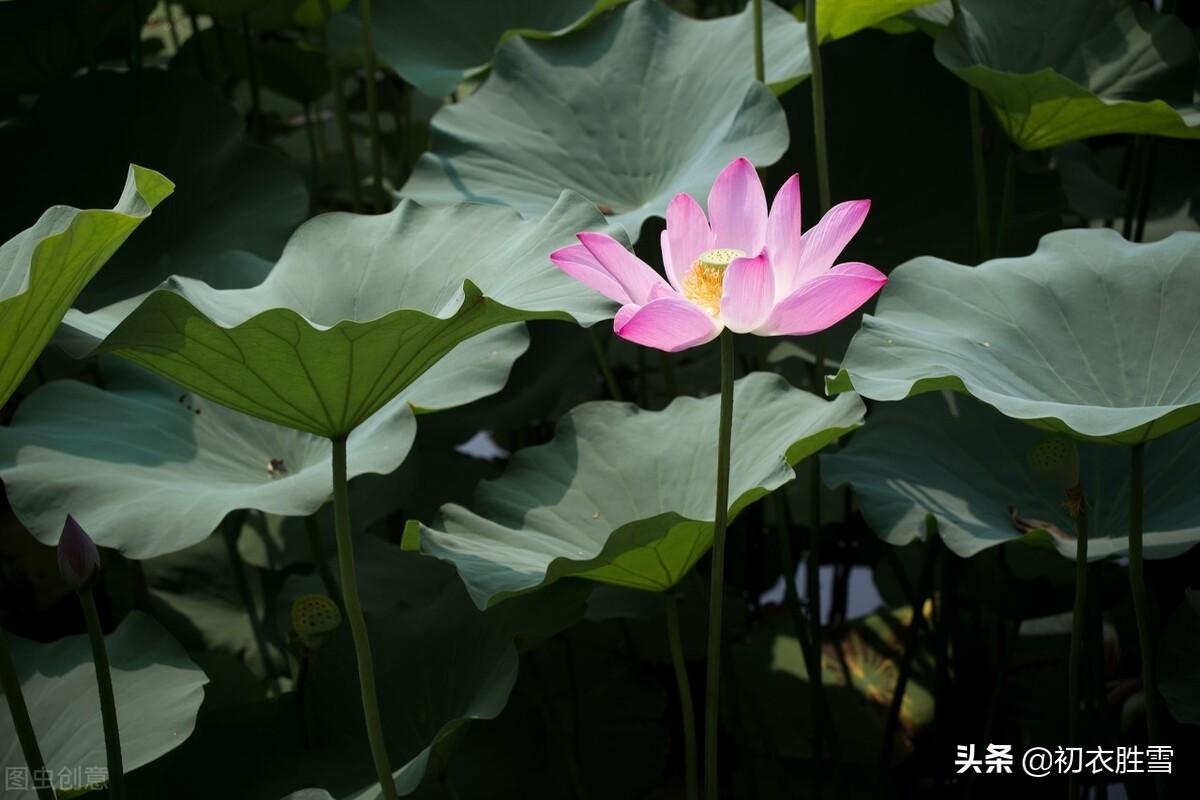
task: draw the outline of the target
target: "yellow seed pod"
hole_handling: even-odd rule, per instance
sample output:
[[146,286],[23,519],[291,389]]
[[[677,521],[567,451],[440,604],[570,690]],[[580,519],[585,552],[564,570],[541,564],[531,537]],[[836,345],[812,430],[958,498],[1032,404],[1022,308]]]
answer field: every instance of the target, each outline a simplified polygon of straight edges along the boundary
[[1027,454],[1028,463],[1033,472],[1040,477],[1054,483],[1061,489],[1065,491],[1078,486],[1080,478],[1080,463],[1078,450],[1074,441],[1064,436],[1052,435],[1043,438],[1030,448]]
[[293,628],[303,644],[310,649],[315,649],[321,646],[340,625],[342,617],[339,607],[326,595],[318,594],[307,594],[296,599],[292,604],[291,617]]

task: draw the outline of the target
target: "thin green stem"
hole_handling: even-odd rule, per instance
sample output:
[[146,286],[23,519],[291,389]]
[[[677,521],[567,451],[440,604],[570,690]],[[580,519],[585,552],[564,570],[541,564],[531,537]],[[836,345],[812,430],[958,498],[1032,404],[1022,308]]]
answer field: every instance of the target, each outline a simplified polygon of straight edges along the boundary
[[[1143,570],[1143,516],[1145,443],[1138,443],[1132,447],[1130,473],[1129,574],[1131,594],[1138,631],[1146,714],[1148,740],[1151,745],[1162,744],[1159,697],[1154,648],[1155,644]],[[1161,800],[1166,796],[1165,775],[1155,774],[1156,796]]]
[[1145,161],[1142,183],[1136,216],[1133,241],[1141,243],[1144,239],[1144,234],[1150,206],[1158,145],[1158,139],[1154,138],[1149,141]]
[[325,590],[329,597],[341,606],[341,594],[325,554],[319,520],[315,513],[305,517],[305,527],[311,556],[313,560]]
[[686,800],[698,800],[699,796],[697,765],[697,747],[694,708],[680,629],[678,602],[674,592],[667,592],[666,597],[666,610],[668,642],[679,695],[684,744]]
[[727,329],[720,334],[721,372],[721,394],[717,452],[716,501],[712,548],[711,582],[709,597],[709,622],[707,642],[706,706],[705,711],[705,768],[704,795],[707,800],[716,800],[719,796],[718,771],[718,740],[720,673],[723,628],[722,624],[726,530],[728,519],[728,502],[735,359],[733,333]]
[[181,44],[172,5],[169,1],[162,4],[167,27],[168,37],[173,53],[177,53]]
[[[44,775],[46,769],[28,711],[19,677],[7,645],[7,640],[4,634],[0,631],[0,686],[3,690],[6,699],[28,771],[30,775]],[[39,781],[37,790],[38,800],[56,800],[53,789]]]
[[810,479],[810,501],[809,544],[806,560],[806,591],[809,614],[810,647],[807,668],[810,684],[810,711],[814,733],[815,746],[813,776],[817,797],[821,796],[826,731],[822,710],[825,703],[822,660],[823,651],[821,585],[820,567],[821,557],[820,537],[821,519],[819,501],[814,505],[814,501],[820,494],[819,460],[813,456],[809,461]]
[[319,180],[319,158],[313,121],[311,104],[306,102],[302,106],[305,130],[310,162],[310,177],[315,191]]
[[1133,238],[1148,156],[1148,148],[1145,136],[1139,135],[1134,138],[1132,148],[1131,165],[1128,182],[1125,188],[1126,192],[1122,234],[1126,239],[1133,240]]
[[591,341],[597,364],[601,372],[611,399],[619,402],[623,400],[623,396],[607,358],[604,348],[599,336],[594,327],[588,329],[588,334]]
[[997,225],[994,256],[1002,256],[1015,202],[1016,177],[1017,173],[1017,149],[1009,146],[1006,160],[1005,179],[1001,201],[999,221]]
[[242,14],[241,19],[242,30],[246,53],[247,73],[250,88],[252,112],[252,129],[254,138],[261,141],[263,137],[263,121],[261,105],[261,92],[257,72],[253,35],[248,14]]
[[[1076,515],[1075,589],[1068,670],[1069,674],[1068,700],[1069,704],[1069,743],[1075,747],[1083,746],[1080,735],[1081,675],[1082,652],[1087,607],[1088,547],[1088,514],[1086,500],[1082,500]],[[1074,800],[1079,796],[1079,774],[1072,772],[1069,777],[1069,799]]]
[[358,7],[362,23],[364,58],[366,72],[365,89],[371,152],[371,164],[375,193],[374,208],[378,212],[386,211],[388,203],[383,184],[383,152],[380,133],[376,79],[376,61],[373,43],[371,0],[360,0]]
[[752,0],[753,28],[753,42],[755,77],[758,82],[765,82],[765,63],[763,39],[763,23],[762,0]]
[[346,170],[353,211],[358,214],[362,208],[362,198],[354,137],[349,121],[344,87],[340,70],[330,49],[329,23],[333,13],[330,0],[319,0],[325,21],[324,36],[324,47],[329,66],[330,77],[335,107],[335,113],[346,160]]
[[121,748],[109,660],[100,621],[91,586],[85,586],[77,592],[83,612],[91,646],[97,681],[107,759],[107,783],[111,800],[121,800],[126,796]]
[[813,114],[813,129],[816,153],[820,207],[821,213],[830,208],[831,199],[826,132],[822,59],[819,44],[819,33],[817,29],[817,0],[805,0],[805,17],[808,47],[811,61],[811,79]]
[[989,208],[985,158],[983,146],[983,127],[980,96],[978,90],[968,87],[971,137],[975,191],[976,221],[976,259],[980,262],[989,260],[993,254],[989,217]]
[[[985,158],[983,147],[983,126],[980,95],[976,89],[968,87],[970,130],[973,163],[976,215],[976,261],[981,262],[990,259],[993,254],[989,221],[989,210]],[[959,0],[951,0],[954,14],[953,25],[961,25],[962,13]]]
[[[816,745],[813,778],[815,796],[820,797],[823,775],[823,747],[828,746],[836,761],[840,749],[831,724],[828,742],[825,735],[826,707],[821,670],[821,621],[820,612],[819,537],[821,513],[819,464],[815,458],[811,460],[810,503],[812,514],[810,521],[810,548],[807,560],[807,590],[810,616],[809,635],[810,644],[807,662],[810,679],[812,704],[811,709]],[[810,56],[814,144],[818,183],[819,213],[823,213],[831,207],[831,188],[826,124],[824,74],[818,26],[817,0],[805,0],[805,18],[807,42]],[[824,376],[824,333],[818,333],[815,342],[816,356],[813,371],[813,385],[816,390]]]
[[918,592],[911,605],[912,615],[906,634],[903,654],[885,728],[880,758],[880,769],[886,771],[891,765],[895,737],[899,724],[903,703],[915,659],[918,637],[924,617],[923,609],[925,600],[932,591],[934,565],[938,551],[938,525],[935,517],[930,514],[925,518],[925,540],[926,546]]
[[397,796],[388,757],[379,709],[370,643],[359,596],[353,548],[348,491],[346,437],[332,439],[333,451],[333,483],[335,530],[344,608],[350,627],[356,655],[366,731],[382,795],[386,800],[396,800]]
[[807,623],[796,585],[797,564],[791,542],[786,499],[782,493],[777,491],[772,496],[772,504],[779,555],[783,570],[785,593],[784,602],[792,621],[795,634],[801,647],[805,662],[809,663],[811,642]]
[[273,689],[279,691],[278,672],[272,656],[263,622],[258,615],[258,603],[250,584],[245,565],[238,550],[237,541],[246,517],[246,510],[238,510],[231,513],[222,524],[222,533],[235,585],[245,609],[267,678]]

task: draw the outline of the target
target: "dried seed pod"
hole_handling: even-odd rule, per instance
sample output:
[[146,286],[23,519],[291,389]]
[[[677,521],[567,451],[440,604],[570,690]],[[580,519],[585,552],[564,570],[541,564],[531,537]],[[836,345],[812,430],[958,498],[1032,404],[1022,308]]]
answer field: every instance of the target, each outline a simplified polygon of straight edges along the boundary
[[1041,478],[1051,481],[1064,491],[1072,490],[1080,484],[1080,462],[1078,449],[1074,440],[1060,435],[1051,435],[1043,438],[1030,448],[1027,454],[1028,463],[1033,472]]
[[339,607],[326,595],[318,594],[307,594],[298,598],[293,602],[291,610],[291,619],[293,627],[302,643],[309,649],[315,649],[321,646],[340,625],[342,617]]

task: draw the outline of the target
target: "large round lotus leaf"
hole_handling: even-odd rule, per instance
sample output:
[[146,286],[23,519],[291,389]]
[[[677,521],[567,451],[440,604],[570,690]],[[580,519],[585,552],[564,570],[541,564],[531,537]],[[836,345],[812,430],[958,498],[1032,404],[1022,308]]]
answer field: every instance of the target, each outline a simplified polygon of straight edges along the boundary
[[972,268],[929,257],[916,258],[893,271],[873,316],[868,315],[850,345],[839,373],[827,383],[830,391],[855,390],[869,398],[889,401],[936,389],[952,389],[970,394],[1010,416],[1050,429],[1116,444],[1130,444],[1159,437],[1200,417],[1200,341],[1195,299],[1200,296],[1200,234],[1180,232],[1153,244],[1132,244],[1110,229],[1076,229],[1045,235],[1034,254],[1021,258],[997,259]]
[[[124,768],[130,772],[180,746],[191,735],[208,678],[156,621],[140,612],[132,612],[105,640],[110,662]],[[9,644],[44,761],[53,774],[56,789],[77,789],[105,781],[107,763],[94,664],[88,636],[80,634],[45,644],[9,637]],[[25,764],[7,703],[0,706],[0,743],[0,767],[24,770]],[[35,791],[6,790],[5,798],[35,800]]]
[[72,311],[64,322],[75,334],[63,343],[76,352],[113,352],[139,363],[210,399],[272,422],[327,437],[345,436],[377,411],[459,343],[497,325],[535,318],[573,319],[586,325],[611,315],[611,303],[554,267],[546,253],[573,240],[575,232],[605,225],[595,208],[577,195],[567,193],[539,220],[522,220],[512,209],[469,204],[427,209],[407,200],[385,215],[324,214],[305,223],[290,240],[281,259],[261,286],[243,290],[216,290],[199,281],[175,277],[140,301],[135,308],[113,307],[88,315]]
[[1159,645],[1159,668],[1160,690],[1168,708],[1176,720],[1194,725],[1200,725],[1200,593],[1188,590],[1184,600],[1171,616],[1161,635]]
[[[872,27],[910,11],[915,8],[932,4],[938,0],[823,0],[816,4],[817,30],[821,42],[844,38],[868,27]],[[801,2],[794,9],[795,16],[804,19],[805,3]]]
[[[21,405],[10,426],[0,428],[0,472],[11,506],[24,525],[42,542],[56,543],[67,513],[73,514],[98,544],[120,550],[129,558],[148,558],[180,550],[208,536],[228,513],[236,509],[254,509],[294,517],[316,512],[332,493],[331,443],[326,438],[267,422],[201,399],[135,366],[119,362],[106,378],[108,391],[77,381],[55,381],[39,389]],[[499,391],[528,340],[522,325],[501,327],[462,343],[353,431],[348,440],[348,475],[392,472],[404,461],[416,432],[414,408],[446,408]]]
[[124,190],[113,210],[85,210],[57,205],[44,212],[35,225],[0,246],[0,405],[7,401],[33,364],[81,290],[129,236],[173,189],[172,183],[157,172],[135,166],[129,167]]
[[1162,15],[1136,0],[1005,0],[961,0],[962,19],[939,33],[934,49],[939,60],[959,77],[982,92],[1009,138],[1022,149],[1039,149],[1074,140],[1115,133],[1141,133],[1184,138],[1200,138],[1200,113],[1195,106],[1197,47],[1187,27],[1174,15]]
[[[552,442],[516,453],[501,478],[481,484],[471,510],[452,504],[443,507],[440,530],[411,522],[405,538],[418,531],[422,551],[454,563],[476,603],[483,607],[569,575],[652,591],[663,591],[678,582],[710,546],[715,502],[716,442],[719,396],[702,399],[681,397],[661,412],[648,412],[626,403],[596,402],[581,405],[563,417]],[[831,403],[791,387],[780,377],[756,372],[736,382],[729,498],[732,514],[794,478],[792,466],[859,424],[865,409],[854,395]]]
[[260,282],[295,227],[308,215],[309,200],[302,177],[283,155],[244,141],[242,115],[209,84],[179,71],[144,70],[126,73],[95,71],[73,79],[40,96],[26,121],[0,128],[0,168],[10,185],[22,188],[0,195],[0,238],[18,226],[28,225],[41,209],[63,201],[82,208],[107,205],[131,162],[163,172],[179,185],[175,195],[129,241],[81,295],[77,306],[90,310],[151,290],[172,274],[201,278],[220,287],[247,286]]
[[374,43],[379,58],[395,70],[397,74],[428,96],[440,98],[450,94],[462,80],[486,69],[498,44],[513,36],[543,39],[561,36],[582,27],[600,13],[627,0],[500,0],[468,0],[449,4],[438,0],[410,0],[402,3],[377,3],[372,13]]
[[[860,508],[872,530],[891,544],[902,545],[924,536],[925,514],[934,514],[946,545],[963,558],[1019,537],[1026,531],[1037,531],[1030,543],[1051,543],[1064,557],[1075,558],[1074,524],[1067,513],[1064,494],[1056,485],[1035,475],[1028,464],[1028,450],[1047,435],[967,398],[956,398],[954,415],[940,395],[929,395],[876,407],[868,423],[843,450],[822,456],[823,476],[828,485],[852,484]],[[1175,556],[1200,541],[1200,499],[1193,490],[1200,478],[1200,426],[1194,426],[1146,444],[1145,549],[1148,558]],[[1129,518],[1128,495],[1130,459],[1129,450],[1080,441],[1081,478],[1089,506],[1089,560],[1126,553]]]
[[[771,92],[753,80],[750,13],[707,21],[692,20],[651,0],[638,0],[570,36],[545,42],[513,38],[500,47],[491,75],[475,94],[438,112],[432,120],[433,148],[419,160],[401,194],[432,204],[466,200],[510,205],[526,215],[543,214],[565,187],[582,193],[636,239],[645,218],[664,215],[669,200],[680,191],[704,198],[719,170],[735,157],[744,156],[763,166],[782,156],[789,142],[786,116]],[[765,5],[768,81],[778,89],[798,80],[809,72],[804,26],[771,3]]]

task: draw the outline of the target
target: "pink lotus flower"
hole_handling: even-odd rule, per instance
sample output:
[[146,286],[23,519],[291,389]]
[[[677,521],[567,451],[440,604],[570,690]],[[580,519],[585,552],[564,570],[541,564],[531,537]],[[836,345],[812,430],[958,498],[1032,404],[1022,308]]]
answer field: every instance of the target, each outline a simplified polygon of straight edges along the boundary
[[557,250],[549,257],[558,268],[622,305],[614,320],[614,332],[630,341],[673,353],[711,341],[725,329],[764,336],[805,335],[824,330],[858,309],[888,281],[881,272],[862,262],[833,263],[861,226],[871,203],[865,200],[845,202],[832,208],[813,229],[801,235],[799,179],[795,174],[779,190],[768,214],[765,193],[752,164],[740,157],[728,165],[716,179],[708,197],[708,218],[693,197],[681,192],[668,205],[661,247],[667,280],[608,235],[588,232],[577,233],[580,243]]

